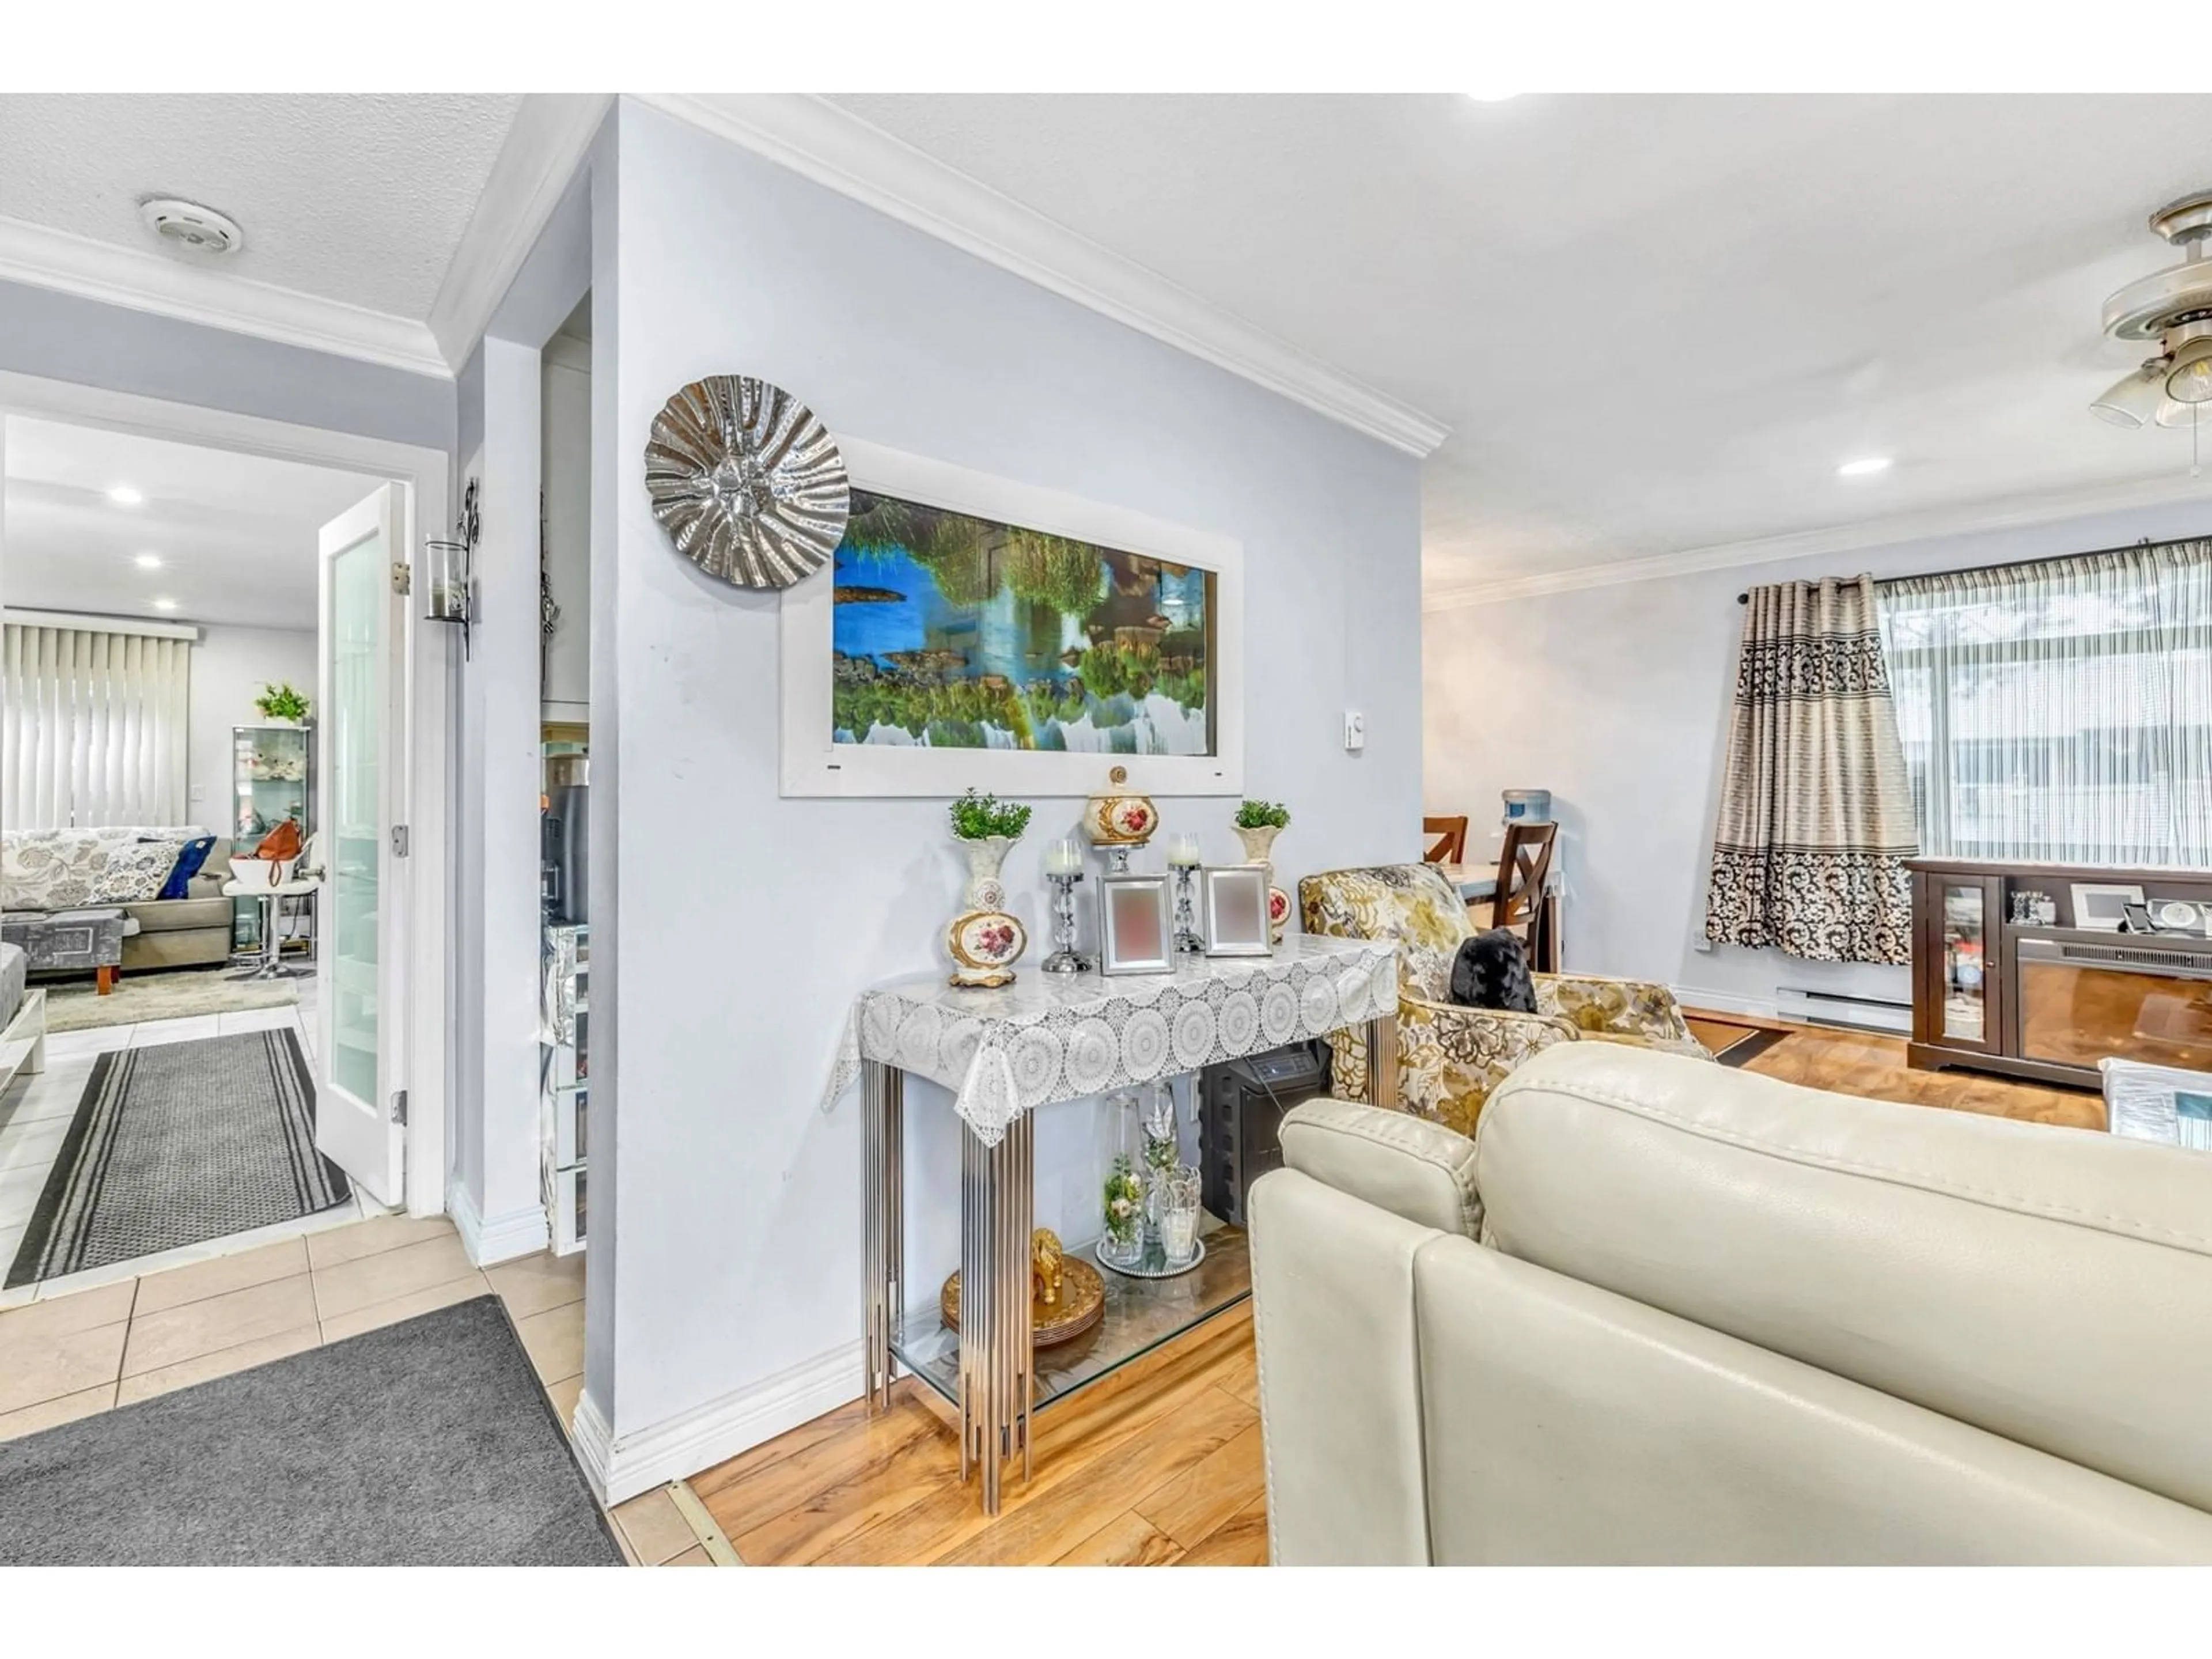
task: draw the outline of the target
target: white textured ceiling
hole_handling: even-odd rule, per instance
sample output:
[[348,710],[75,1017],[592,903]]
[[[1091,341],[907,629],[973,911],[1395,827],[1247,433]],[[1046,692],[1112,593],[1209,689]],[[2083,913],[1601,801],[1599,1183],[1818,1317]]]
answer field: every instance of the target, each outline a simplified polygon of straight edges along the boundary
[[[177,259],[418,322],[426,318],[520,100],[505,94],[12,94],[0,99],[0,215],[141,252],[157,249]],[[151,195],[178,196],[216,208],[242,225],[243,250],[216,258],[170,248],[140,223],[139,203]]]
[[[1139,97],[850,95],[831,100],[899,139],[1452,426],[1455,434],[1425,465],[1426,584],[1439,590],[2016,497],[2135,485],[2186,473],[2187,434],[2117,432],[2087,416],[2086,404],[2141,355],[2100,338],[2098,310],[2108,290],[2179,257],[2142,228],[2153,206],[2212,180],[2212,97]],[[1871,453],[1896,457],[1886,475],[1840,480],[1838,464]]]
[[[323,468],[23,417],[5,422],[4,540],[0,540],[0,597],[10,606],[207,623],[313,629],[318,621],[319,530],[376,487],[379,480]],[[131,485],[145,497],[136,507],[115,504],[106,492],[118,484]],[[133,561],[142,552],[161,557],[161,569],[141,570]],[[173,598],[178,610],[162,613],[151,601]]]

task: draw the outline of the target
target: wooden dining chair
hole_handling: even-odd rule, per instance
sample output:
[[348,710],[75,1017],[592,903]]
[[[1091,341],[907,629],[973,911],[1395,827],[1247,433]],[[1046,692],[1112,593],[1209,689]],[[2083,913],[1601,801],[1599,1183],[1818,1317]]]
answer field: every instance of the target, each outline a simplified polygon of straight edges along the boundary
[[1469,819],[1465,816],[1454,817],[1424,817],[1423,831],[1425,836],[1437,837],[1424,854],[1425,861],[1431,863],[1457,864],[1464,860],[1465,845]]
[[1547,938],[1546,882],[1553,854],[1558,829],[1557,823],[1515,822],[1505,827],[1489,925],[1516,933],[1528,945],[1532,968],[1540,972],[1559,972],[1556,942]]

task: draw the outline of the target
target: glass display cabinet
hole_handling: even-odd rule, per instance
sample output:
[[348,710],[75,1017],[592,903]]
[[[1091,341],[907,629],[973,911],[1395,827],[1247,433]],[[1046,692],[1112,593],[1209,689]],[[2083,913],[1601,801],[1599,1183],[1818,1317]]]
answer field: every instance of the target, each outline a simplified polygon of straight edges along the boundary
[[[289,817],[298,823],[303,838],[315,830],[315,728],[312,726],[237,726],[232,728],[232,777],[228,822],[224,830],[238,856],[244,856],[271,830]],[[313,951],[314,915],[312,894],[281,902],[279,931],[286,947]],[[234,901],[233,943],[240,951],[258,953],[260,947],[261,905],[250,898]]]

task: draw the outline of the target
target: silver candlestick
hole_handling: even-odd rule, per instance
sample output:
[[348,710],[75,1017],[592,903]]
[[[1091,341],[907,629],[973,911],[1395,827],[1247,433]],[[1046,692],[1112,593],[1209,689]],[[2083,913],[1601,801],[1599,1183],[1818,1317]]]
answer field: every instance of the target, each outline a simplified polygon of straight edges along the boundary
[[1076,951],[1077,927],[1073,888],[1084,878],[1079,871],[1066,874],[1048,874],[1047,878],[1053,890],[1051,903],[1054,951],[1040,964],[1044,972],[1070,974],[1087,971],[1093,964]]

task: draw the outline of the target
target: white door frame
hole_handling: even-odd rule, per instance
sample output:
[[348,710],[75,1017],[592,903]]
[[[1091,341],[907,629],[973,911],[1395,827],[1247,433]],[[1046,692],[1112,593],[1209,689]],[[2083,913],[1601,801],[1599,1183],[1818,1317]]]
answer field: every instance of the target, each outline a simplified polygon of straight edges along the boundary
[[[448,1158],[447,1129],[451,1054],[447,1028],[453,899],[449,742],[449,664],[458,647],[449,629],[422,623],[416,605],[407,609],[406,670],[412,758],[407,789],[410,831],[406,1022],[409,1102],[405,1179],[407,1211],[418,1216],[443,1212]],[[407,486],[403,542],[411,556],[432,526],[447,526],[454,516],[451,457],[441,450],[0,370],[0,415],[52,420],[368,474]]]

